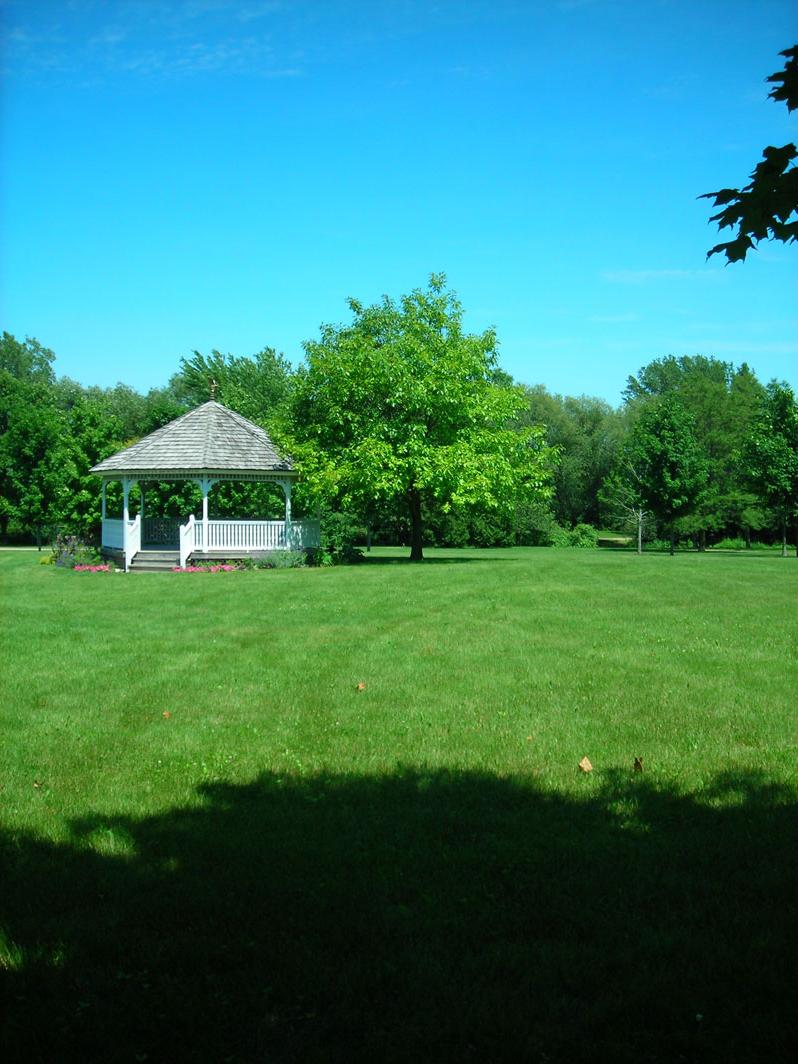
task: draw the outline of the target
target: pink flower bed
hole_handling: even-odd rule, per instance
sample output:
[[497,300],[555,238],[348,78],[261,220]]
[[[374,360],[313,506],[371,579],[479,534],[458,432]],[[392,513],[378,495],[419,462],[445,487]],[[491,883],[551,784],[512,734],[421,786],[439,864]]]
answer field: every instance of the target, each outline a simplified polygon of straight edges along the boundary
[[91,565],[79,564],[80,565],[75,565],[73,571],[84,572],[109,572],[110,568],[108,564]]
[[202,566],[187,566],[182,569],[179,567],[173,567],[173,572],[200,573],[212,573],[237,571],[237,567],[229,564],[218,564],[220,565]]

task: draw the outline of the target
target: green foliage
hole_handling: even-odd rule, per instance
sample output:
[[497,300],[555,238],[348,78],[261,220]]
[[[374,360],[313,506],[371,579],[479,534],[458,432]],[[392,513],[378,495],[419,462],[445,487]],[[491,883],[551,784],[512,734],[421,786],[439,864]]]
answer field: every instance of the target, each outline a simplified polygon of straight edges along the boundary
[[254,561],[254,567],[258,569],[292,569],[304,567],[308,564],[306,553],[301,550],[281,550],[272,552]]
[[491,330],[477,336],[462,332],[463,310],[454,293],[445,290],[445,277],[433,275],[426,290],[416,289],[397,303],[388,297],[370,308],[350,299],[353,322],[345,327],[323,326],[320,339],[304,344],[308,363],[299,371],[293,405],[290,450],[318,495],[360,508],[373,501],[403,500],[411,521],[411,558],[418,560],[422,557],[423,507],[435,504],[446,510],[477,503],[494,509],[502,499],[527,494],[535,498],[548,496],[553,454],[538,427],[519,431],[510,427],[523,405],[522,392],[493,383],[496,366],[495,336]]
[[[790,143],[780,147],[767,146],[763,152],[763,159],[754,169],[749,183],[741,189],[727,188],[698,197],[714,199],[713,206],[723,208],[709,219],[718,223],[719,229],[731,228],[738,230],[734,240],[717,244],[707,253],[707,257],[723,252],[729,262],[744,261],[748,251],[760,240],[773,239],[786,243],[794,242],[798,237],[798,167],[790,165],[798,155],[796,144]],[[784,69],[769,76],[766,80],[777,85],[769,94],[769,98],[786,103],[790,112],[798,106],[798,45],[780,52],[788,59]]]
[[598,531],[592,526],[585,523],[579,523],[568,533],[570,547],[585,548],[596,548],[598,541]]
[[321,544],[318,554],[317,562],[322,565],[351,564],[362,560],[364,554],[356,544],[362,539],[363,529],[351,512],[337,511],[324,507],[321,512]]
[[621,417],[605,401],[585,396],[573,397],[550,394],[542,385],[524,389],[526,403],[518,418],[519,425],[544,425],[546,433],[546,442],[558,451],[558,461],[554,472],[552,508],[555,519],[565,525],[599,521],[598,488],[612,467],[622,437],[623,425]]
[[[676,396],[692,417],[696,440],[707,462],[707,484],[689,515],[680,517],[682,531],[700,538],[727,528],[746,529],[756,526],[760,519],[749,509],[753,499],[745,490],[739,467],[739,452],[750,433],[760,405],[764,389],[746,363],[736,368],[730,363],[702,356],[667,357],[649,363],[628,379],[624,393],[627,415],[631,424],[648,401],[665,396]],[[623,468],[627,458],[623,455],[618,472],[627,483],[634,485],[633,471]]]
[[23,342],[18,341],[12,334],[4,331],[0,340],[0,373],[6,373],[16,380],[52,384],[55,380],[52,365],[55,357],[52,351],[44,347],[36,339],[28,338]]
[[16,378],[5,370],[0,370],[0,526],[4,532],[12,518],[24,528],[38,531],[56,526],[64,516],[70,501],[70,491],[76,472],[69,445],[68,429],[63,416],[56,406],[51,387],[36,375],[26,378]]
[[742,453],[742,461],[748,478],[761,500],[777,514],[782,527],[783,539],[786,539],[786,525],[798,516],[798,402],[790,386],[773,381],[767,386],[758,417]]
[[268,346],[250,358],[224,354],[214,349],[208,357],[195,350],[191,359],[181,358],[180,370],[170,381],[171,392],[188,409],[208,401],[211,397],[212,384],[218,401],[253,421],[268,426],[281,416],[282,410],[290,394],[292,382],[292,369],[287,359]]
[[634,469],[641,500],[646,508],[652,511],[671,533],[675,535],[675,520],[692,512],[707,482],[707,464],[694,433],[694,419],[675,395],[670,393],[646,403],[633,427],[625,447],[625,459],[629,469]]

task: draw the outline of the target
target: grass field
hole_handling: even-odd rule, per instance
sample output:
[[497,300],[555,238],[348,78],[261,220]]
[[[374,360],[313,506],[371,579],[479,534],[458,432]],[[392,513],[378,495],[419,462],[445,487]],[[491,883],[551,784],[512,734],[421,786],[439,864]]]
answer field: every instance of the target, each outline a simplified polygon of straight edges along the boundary
[[[39,566],[35,553],[0,553],[2,656],[0,974],[5,985],[4,1061],[636,1061],[791,1061],[798,904],[796,559],[553,550],[431,551],[423,566],[402,564],[403,553],[385,549],[360,567],[220,574],[79,574]],[[584,754],[595,769],[578,771]]]

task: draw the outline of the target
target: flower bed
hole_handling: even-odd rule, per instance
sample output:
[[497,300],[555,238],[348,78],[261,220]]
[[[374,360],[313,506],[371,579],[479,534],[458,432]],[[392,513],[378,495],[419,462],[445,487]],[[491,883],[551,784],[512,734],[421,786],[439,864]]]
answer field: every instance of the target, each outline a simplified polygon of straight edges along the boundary
[[107,564],[98,564],[94,565],[86,564],[78,564],[73,567],[73,571],[80,572],[109,572],[111,567]]

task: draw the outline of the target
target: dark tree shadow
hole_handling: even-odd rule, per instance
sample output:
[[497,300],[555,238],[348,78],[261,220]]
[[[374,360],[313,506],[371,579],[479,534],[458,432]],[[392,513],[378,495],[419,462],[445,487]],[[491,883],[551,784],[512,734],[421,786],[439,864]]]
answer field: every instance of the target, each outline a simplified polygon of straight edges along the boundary
[[[726,775],[698,797],[655,786],[647,777],[615,774],[586,778],[584,798],[570,798],[485,774],[400,771],[389,777],[320,776],[300,779],[266,774],[249,786],[216,784],[200,790],[198,805],[140,819],[99,817],[74,823],[71,841],[60,846],[18,834],[3,836],[2,924],[20,954],[4,975],[6,1010],[2,1040],[4,1061],[310,1061],[613,1061],[617,1062],[774,1061],[792,1059],[796,945],[796,796],[754,776]],[[96,849],[112,845],[125,852],[103,857]]]

